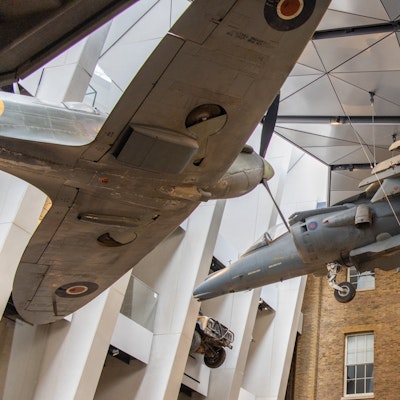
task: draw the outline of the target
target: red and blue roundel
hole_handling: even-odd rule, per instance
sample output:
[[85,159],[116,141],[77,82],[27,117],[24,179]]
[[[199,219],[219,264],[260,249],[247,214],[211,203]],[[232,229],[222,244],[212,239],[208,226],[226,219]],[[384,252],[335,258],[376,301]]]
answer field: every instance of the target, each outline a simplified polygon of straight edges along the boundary
[[316,0],[266,0],[264,8],[264,16],[268,24],[274,29],[281,31],[289,31],[297,28],[304,24],[310,17],[314,11]]
[[313,231],[317,229],[318,225],[319,224],[315,221],[311,221],[307,226],[309,231]]

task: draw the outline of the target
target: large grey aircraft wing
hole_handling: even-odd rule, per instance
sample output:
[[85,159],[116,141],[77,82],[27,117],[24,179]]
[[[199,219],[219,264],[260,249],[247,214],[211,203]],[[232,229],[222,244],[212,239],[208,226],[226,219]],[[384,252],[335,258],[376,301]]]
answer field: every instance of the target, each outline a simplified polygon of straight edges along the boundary
[[400,256],[399,252],[400,248],[400,235],[396,235],[392,236],[387,233],[383,233],[377,241],[362,247],[354,249],[350,252],[350,261],[356,266],[359,271],[365,271],[373,269],[378,265],[380,269],[392,269],[395,264],[400,262]]
[[94,30],[135,2],[137,0],[65,0],[61,1],[33,0],[17,3],[11,0],[2,0],[0,4],[0,85],[6,84],[28,75]]
[[[0,138],[0,167],[30,182],[47,193],[53,202],[53,206],[33,236],[18,268],[13,290],[14,303],[22,317],[33,323],[49,323],[78,309],[117,280],[184,220],[202,199],[240,195],[251,189],[254,179],[261,180],[259,159],[247,149],[241,153],[244,144],[259,122],[297,60],[327,8],[330,0],[309,0],[291,2],[234,0],[196,0],[163,40],[127,89],[92,143],[75,147],[6,138]],[[6,116],[9,104],[4,100],[4,112],[0,119]]]

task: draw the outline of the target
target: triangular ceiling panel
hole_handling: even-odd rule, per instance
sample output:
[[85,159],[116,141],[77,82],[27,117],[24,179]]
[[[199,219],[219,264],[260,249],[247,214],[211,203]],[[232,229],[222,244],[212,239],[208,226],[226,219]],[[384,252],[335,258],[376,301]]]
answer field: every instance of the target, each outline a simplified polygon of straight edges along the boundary
[[[311,140],[319,141],[318,136],[329,139],[340,141],[342,145],[359,144],[373,145],[387,149],[393,141],[394,134],[400,138],[400,127],[396,125],[386,125],[374,126],[366,124],[359,125],[357,124],[343,124],[339,125],[321,124],[277,124],[276,132],[281,135],[287,137],[296,133],[302,133],[309,136]],[[302,136],[296,136],[289,139],[297,144],[296,140],[302,140]],[[330,142],[337,146],[337,142]]]
[[369,125],[359,125],[355,124],[349,127],[353,134],[353,140],[372,146],[374,145],[382,148],[387,149],[393,141],[393,134],[400,131],[399,127],[395,125],[381,125],[377,126]]
[[396,104],[400,104],[400,70],[396,70],[394,71],[381,71],[363,72],[339,73],[334,73],[330,75],[335,77],[367,91],[373,91],[377,97],[385,99],[385,100]]
[[330,165],[353,164],[373,164],[374,160],[373,154],[368,147],[359,145],[357,146],[348,146],[348,152],[343,152],[343,149],[329,149],[334,150],[333,153],[334,156],[336,152],[337,159],[329,163]]
[[362,191],[360,188],[359,190],[347,191],[331,191],[330,194],[330,198],[329,205],[331,206],[336,204],[347,200],[350,202],[352,198],[353,198],[361,193]]
[[373,155],[372,160],[374,164],[378,163],[387,159],[393,156],[393,155],[390,151],[389,153],[388,147],[375,147],[370,146],[369,149],[372,155]]
[[286,129],[281,127],[277,127],[275,132],[289,141],[303,148],[312,146],[315,147],[323,147],[342,146],[346,146],[350,143],[334,138],[332,138],[294,129]]
[[[363,65],[361,63],[362,61],[366,62],[366,59],[372,63],[370,50],[364,51],[379,42],[389,34],[385,33],[376,33],[374,34],[362,35],[342,37],[326,39],[315,40],[314,43],[319,54],[327,71],[335,70],[338,71],[345,72],[354,70],[354,68],[362,66],[362,70],[378,70],[378,68],[370,68],[368,63]],[[352,70],[352,59],[360,57],[361,61],[356,62]]]
[[[386,11],[384,6],[381,1],[373,0],[332,0],[329,9],[339,11],[346,13],[369,17],[381,19],[388,19],[388,15]],[[396,2],[397,4],[397,0],[393,0]],[[383,0],[383,4],[385,1]]]
[[303,51],[303,52],[298,60],[298,63],[309,67],[322,72],[326,72],[320,58],[312,41],[310,41],[307,45]]
[[360,181],[370,176],[370,169],[359,169],[355,168],[351,170],[332,170],[330,174],[330,184],[331,188],[330,193],[330,205],[336,204],[359,194],[363,190],[358,187]]
[[319,26],[319,30],[324,30],[340,28],[345,27],[351,27],[367,25],[373,25],[384,22],[382,20],[358,15],[350,14],[332,10],[328,10],[325,15]]
[[327,76],[323,76],[302,89],[302,90],[280,101],[279,114],[282,115],[341,115],[343,112],[339,102],[335,94],[332,89],[332,86]]
[[281,89],[280,94],[281,101],[299,91],[318,79],[323,75],[320,74],[318,75],[308,75],[290,76],[287,78],[284,84]]
[[329,165],[354,164],[365,164],[371,163],[373,158],[371,154],[368,149],[364,149],[359,145],[354,145],[350,146],[344,146],[322,147],[314,147],[312,146],[303,148],[305,151]]
[[[334,72],[374,71],[396,70],[400,69],[400,58],[399,45],[395,34],[389,34],[362,35],[351,38],[346,38],[346,45],[352,46],[347,41],[357,39],[353,43],[355,47],[351,50],[356,50],[358,45],[359,54],[355,54],[352,58],[348,57],[348,61],[342,63],[336,67]],[[327,50],[318,48],[319,52],[323,51]],[[330,58],[332,56],[326,56]]]
[[[368,90],[361,89],[357,86],[355,86],[337,78],[331,77],[331,81],[337,95],[342,105],[346,115],[371,116],[376,113],[388,116],[396,116],[400,115],[400,106],[387,101],[377,96],[372,97],[373,108],[371,105],[371,95]],[[371,92],[375,89],[371,86]]]
[[359,182],[363,179],[370,176],[371,172],[371,169],[354,169],[350,171],[348,170],[339,171],[341,170],[335,170],[331,171],[331,186],[332,190],[341,190],[346,191],[354,189],[355,186],[358,186]]
[[298,63],[297,63],[292,70],[290,76],[294,76],[311,75],[321,75],[321,71],[315,69],[311,67]]
[[400,14],[400,2],[397,0],[381,0],[381,2],[385,9],[390,19],[394,20],[399,18]]

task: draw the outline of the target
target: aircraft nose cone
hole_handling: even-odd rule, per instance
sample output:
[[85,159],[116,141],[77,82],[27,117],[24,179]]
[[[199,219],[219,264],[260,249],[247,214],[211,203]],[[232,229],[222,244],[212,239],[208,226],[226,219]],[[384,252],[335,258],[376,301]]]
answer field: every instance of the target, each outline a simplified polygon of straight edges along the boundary
[[227,269],[225,269],[216,272],[208,276],[205,281],[195,288],[193,293],[193,297],[199,301],[207,300],[230,292],[228,286],[230,279]]
[[197,286],[193,292],[193,296],[196,300],[200,301],[204,300],[207,294],[207,291],[205,287],[206,285],[203,283],[198,286]]
[[193,296],[196,300],[201,301],[205,300],[210,299],[217,296],[218,295],[210,284],[210,283],[206,281],[196,287],[193,293]]

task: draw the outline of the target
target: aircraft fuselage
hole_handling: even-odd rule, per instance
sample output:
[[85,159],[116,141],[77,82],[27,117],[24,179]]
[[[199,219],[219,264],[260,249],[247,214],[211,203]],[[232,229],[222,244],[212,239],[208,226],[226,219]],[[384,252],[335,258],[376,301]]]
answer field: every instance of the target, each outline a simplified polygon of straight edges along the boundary
[[393,213],[400,215],[400,198],[391,198],[391,208],[386,200],[375,203],[362,199],[357,202],[323,209],[300,212],[290,217],[291,231],[271,242],[266,241],[259,246],[254,246],[237,261],[229,267],[211,274],[194,292],[194,296],[200,301],[228,293],[246,290],[298,276],[326,271],[326,264],[334,262],[346,266],[355,266],[360,272],[375,268],[390,269],[400,266],[400,227]]

